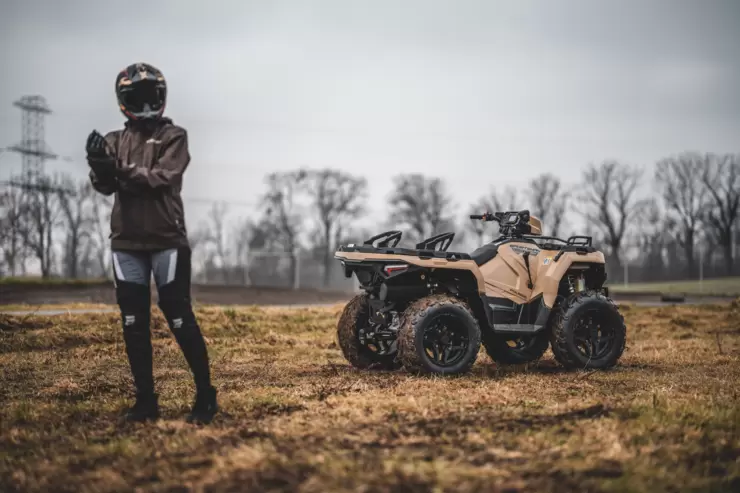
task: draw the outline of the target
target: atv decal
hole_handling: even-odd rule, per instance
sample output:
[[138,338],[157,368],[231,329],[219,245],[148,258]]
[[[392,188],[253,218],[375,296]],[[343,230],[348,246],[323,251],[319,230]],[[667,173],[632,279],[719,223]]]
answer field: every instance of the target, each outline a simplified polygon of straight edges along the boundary
[[540,253],[540,249],[531,248],[518,245],[512,245],[510,248],[515,252],[519,254],[523,254],[527,253],[531,256],[536,256]]
[[549,265],[551,263],[552,259],[552,257],[546,257],[543,262],[543,265]]

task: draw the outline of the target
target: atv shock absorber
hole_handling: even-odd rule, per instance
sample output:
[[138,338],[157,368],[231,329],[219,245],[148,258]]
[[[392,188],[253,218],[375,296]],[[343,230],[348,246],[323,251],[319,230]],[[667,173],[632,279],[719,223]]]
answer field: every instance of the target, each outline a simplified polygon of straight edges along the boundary
[[581,292],[585,290],[585,279],[582,274],[580,275],[568,275],[568,281],[569,287],[571,294],[577,293]]
[[573,281],[573,276],[571,275],[567,275],[566,280],[567,278],[567,282],[569,294],[573,294],[575,293],[575,289]]
[[577,281],[577,292],[581,292],[585,290],[585,278],[583,274],[582,274],[578,276]]

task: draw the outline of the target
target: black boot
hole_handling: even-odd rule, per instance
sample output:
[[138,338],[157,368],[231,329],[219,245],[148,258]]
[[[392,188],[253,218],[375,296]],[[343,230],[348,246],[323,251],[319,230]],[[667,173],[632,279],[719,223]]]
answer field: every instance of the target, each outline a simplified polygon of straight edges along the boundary
[[136,422],[153,421],[159,419],[158,394],[137,394],[136,401],[133,407],[129,409],[125,416],[125,419],[130,422]]
[[187,418],[187,423],[206,424],[210,423],[215,415],[219,410],[216,397],[216,389],[212,387],[209,387],[204,390],[200,390],[197,392],[195,402],[190,413]]

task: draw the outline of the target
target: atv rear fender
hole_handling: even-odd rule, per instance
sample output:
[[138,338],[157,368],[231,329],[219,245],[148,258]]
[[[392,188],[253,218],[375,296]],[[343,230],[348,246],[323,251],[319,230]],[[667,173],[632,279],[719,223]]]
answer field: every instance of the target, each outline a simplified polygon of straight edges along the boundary
[[[604,256],[602,252],[595,251],[590,253],[566,252],[551,256],[544,252],[534,259],[538,264],[537,268],[533,269],[534,287],[531,293],[530,300],[541,296],[546,307],[553,308],[557,298],[561,291],[562,282],[567,282],[568,275],[578,277],[582,275],[585,279],[585,287],[592,289],[600,289],[606,280]],[[555,256],[559,257],[555,262]]]

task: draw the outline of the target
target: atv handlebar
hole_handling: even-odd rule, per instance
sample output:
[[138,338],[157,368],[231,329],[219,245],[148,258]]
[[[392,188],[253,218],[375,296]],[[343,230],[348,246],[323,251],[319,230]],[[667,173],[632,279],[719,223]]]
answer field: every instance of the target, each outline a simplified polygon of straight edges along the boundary
[[481,215],[470,215],[470,219],[476,220],[491,221],[497,221],[501,219],[495,215],[489,212],[487,212]]
[[495,221],[499,223],[500,227],[500,233],[504,236],[520,236],[526,233],[528,224],[530,219],[530,214],[528,210],[517,211],[497,212],[493,213],[487,212],[480,215],[470,215],[470,219],[479,220],[486,222]]

